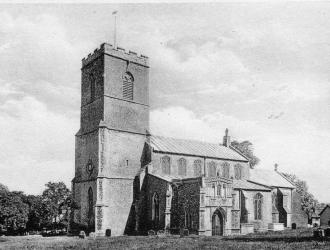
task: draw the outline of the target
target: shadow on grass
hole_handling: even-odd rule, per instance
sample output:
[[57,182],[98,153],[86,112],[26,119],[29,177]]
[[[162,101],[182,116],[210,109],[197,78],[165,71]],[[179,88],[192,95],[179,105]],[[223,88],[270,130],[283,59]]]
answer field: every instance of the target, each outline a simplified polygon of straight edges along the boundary
[[318,238],[317,238],[310,236],[300,237],[302,236],[292,237],[264,237],[266,236],[260,237],[255,237],[251,236],[253,237],[247,237],[227,238],[225,237],[221,240],[226,241],[232,241],[251,242],[284,242],[289,243],[300,242],[304,242],[308,241],[309,242],[313,241],[330,242],[330,237]]

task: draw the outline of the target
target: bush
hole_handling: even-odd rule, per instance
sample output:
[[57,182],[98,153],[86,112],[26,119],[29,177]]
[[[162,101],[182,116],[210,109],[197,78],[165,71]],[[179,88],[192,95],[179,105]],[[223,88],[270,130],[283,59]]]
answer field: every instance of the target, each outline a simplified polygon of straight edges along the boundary
[[78,236],[81,231],[87,232],[89,234],[91,231],[89,227],[87,225],[79,223],[71,222],[70,225],[70,232],[68,233]]

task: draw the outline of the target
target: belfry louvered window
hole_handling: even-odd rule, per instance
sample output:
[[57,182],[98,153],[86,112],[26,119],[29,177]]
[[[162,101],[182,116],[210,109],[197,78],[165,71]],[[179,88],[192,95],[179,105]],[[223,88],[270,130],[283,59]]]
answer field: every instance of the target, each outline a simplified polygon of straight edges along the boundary
[[133,76],[130,72],[126,72],[123,76],[123,98],[129,100],[133,100],[134,90],[134,80]]

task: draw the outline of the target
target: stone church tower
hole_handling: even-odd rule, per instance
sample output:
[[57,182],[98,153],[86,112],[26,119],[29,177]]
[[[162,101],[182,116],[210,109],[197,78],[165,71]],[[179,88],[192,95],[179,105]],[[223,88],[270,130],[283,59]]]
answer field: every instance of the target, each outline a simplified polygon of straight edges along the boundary
[[81,91],[81,110],[80,129],[76,135],[75,154],[75,176],[72,182],[73,197],[79,208],[74,210],[73,221],[79,224],[88,226],[91,231],[95,231],[99,235],[104,235],[107,228],[112,230],[112,235],[123,235],[134,222],[133,188],[134,177],[141,166],[141,158],[149,127],[149,73],[148,58],[131,51],[126,51],[120,48],[115,48],[109,44],[102,44],[99,48],[82,60]]

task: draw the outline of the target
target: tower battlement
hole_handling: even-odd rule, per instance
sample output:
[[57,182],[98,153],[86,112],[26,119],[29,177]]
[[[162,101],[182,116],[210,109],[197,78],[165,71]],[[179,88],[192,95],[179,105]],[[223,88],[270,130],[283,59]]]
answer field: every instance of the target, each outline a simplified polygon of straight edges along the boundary
[[149,67],[149,58],[146,56],[135,52],[130,50],[126,50],[123,48],[119,47],[115,48],[112,44],[104,43],[99,47],[100,48],[95,49],[93,53],[91,53],[86,57],[82,59],[82,67],[84,67],[96,59],[103,54],[107,54],[107,55],[123,59],[131,62],[134,63],[145,66],[145,67]]

